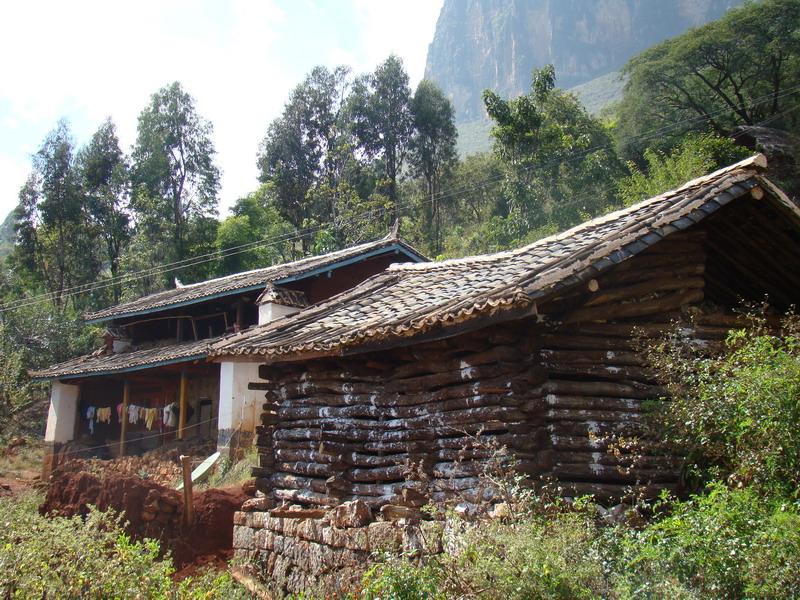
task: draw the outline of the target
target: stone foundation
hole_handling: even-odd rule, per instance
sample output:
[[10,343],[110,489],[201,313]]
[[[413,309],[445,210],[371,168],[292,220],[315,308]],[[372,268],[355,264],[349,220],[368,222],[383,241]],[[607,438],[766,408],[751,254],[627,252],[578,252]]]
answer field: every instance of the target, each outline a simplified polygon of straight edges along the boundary
[[372,520],[371,513],[359,513],[357,509],[310,510],[291,507],[270,510],[252,510],[246,505],[241,512],[235,513],[233,541],[236,558],[246,563],[248,570],[279,593],[289,594],[310,591],[324,592],[325,598],[343,594],[357,586],[375,555],[382,552],[429,554],[441,552],[443,528],[443,522],[403,518],[395,520]]

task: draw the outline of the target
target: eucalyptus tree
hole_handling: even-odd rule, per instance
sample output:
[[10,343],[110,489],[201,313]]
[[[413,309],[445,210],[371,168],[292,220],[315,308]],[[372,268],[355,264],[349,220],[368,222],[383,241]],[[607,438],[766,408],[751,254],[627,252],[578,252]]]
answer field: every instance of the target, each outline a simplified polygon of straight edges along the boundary
[[[261,182],[270,185],[274,194],[275,204],[284,219],[299,229],[321,222],[329,223],[335,221],[337,192],[348,160],[348,129],[342,120],[342,111],[350,83],[349,68],[339,67],[332,70],[319,66],[314,68],[292,92],[279,117],[272,121],[262,142],[257,159]],[[304,237],[304,246],[309,241]]]
[[382,186],[391,204],[394,215],[398,215],[398,200],[397,181],[410,148],[414,127],[411,105],[411,93],[408,75],[400,58],[392,54],[372,72],[356,79],[348,102],[348,111],[351,125],[360,149],[367,159],[379,159],[383,166],[384,181]]
[[15,212],[15,228],[18,239],[12,262],[29,270],[32,276],[32,284],[38,281],[50,295],[55,306],[62,310],[71,296],[74,304],[80,299],[68,294],[68,289],[94,281],[100,270],[100,262],[95,251],[93,240],[85,225],[87,218],[87,206],[75,164],[75,145],[68,123],[62,119],[47,136],[40,148],[33,157],[33,171],[20,191],[19,202]]
[[[91,234],[102,241],[105,250],[103,258],[107,265],[112,278],[116,279],[120,274],[120,258],[131,236],[131,220],[128,204],[130,187],[128,167],[123,153],[120,147],[115,124],[108,118],[93,135],[89,143],[78,152],[76,160],[79,180],[85,199]],[[118,282],[111,287],[114,302],[119,300],[121,288]]]
[[411,111],[413,119],[413,133],[411,138],[409,159],[412,173],[424,180],[426,189],[426,198],[423,211],[432,248],[435,254],[441,253],[441,221],[440,200],[441,182],[457,161],[456,145],[457,139],[457,131],[454,121],[454,110],[452,104],[437,85],[429,80],[423,79],[418,85],[411,102]]
[[213,130],[212,124],[197,113],[193,97],[185,91],[178,82],[173,82],[154,93],[138,119],[138,133],[132,155],[133,208],[136,214],[137,226],[156,227],[164,223],[171,238],[171,245],[162,250],[163,259],[185,259],[196,248],[213,244],[215,233],[208,225],[217,213],[220,172],[214,161],[215,151],[211,137]]

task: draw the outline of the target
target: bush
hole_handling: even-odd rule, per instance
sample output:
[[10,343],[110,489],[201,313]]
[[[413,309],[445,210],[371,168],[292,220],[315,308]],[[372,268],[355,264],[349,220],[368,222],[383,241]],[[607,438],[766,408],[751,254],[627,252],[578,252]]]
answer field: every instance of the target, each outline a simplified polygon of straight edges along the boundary
[[660,597],[665,589],[678,591],[680,595],[707,598],[792,598],[800,588],[800,513],[797,505],[765,502],[753,489],[731,489],[719,483],[713,483],[705,495],[694,496],[691,500],[674,504],[669,515],[657,520],[641,530],[619,530],[622,539],[615,567],[616,592],[620,598]]
[[123,530],[118,516],[93,510],[87,517],[49,518],[39,515],[37,507],[41,500],[40,496],[30,493],[21,497],[0,499],[0,595],[5,598],[96,598],[101,599],[150,598],[159,599],[188,598],[205,599],[243,597],[226,574],[207,573],[196,579],[186,579],[178,585],[170,578],[174,571],[169,557],[161,558],[159,545],[155,540],[133,541]]
[[488,522],[467,526],[464,532],[458,535],[449,551],[439,556],[429,558],[419,566],[409,559],[394,558],[371,570],[366,577],[363,597],[368,599],[465,598],[502,598],[513,599],[536,598],[569,599],[603,597],[608,591],[595,523],[583,513],[573,512],[525,519],[514,523]]
[[787,316],[780,331],[775,333],[767,329],[764,319],[753,316],[751,328],[731,332],[719,356],[699,358],[683,343],[666,342],[654,347],[648,356],[669,391],[670,401],[662,403],[653,416],[654,426],[688,459],[690,469],[706,482],[716,478],[724,478],[733,486],[755,485],[764,495],[797,498],[800,491],[800,430],[796,425],[800,420],[800,328],[796,317]]

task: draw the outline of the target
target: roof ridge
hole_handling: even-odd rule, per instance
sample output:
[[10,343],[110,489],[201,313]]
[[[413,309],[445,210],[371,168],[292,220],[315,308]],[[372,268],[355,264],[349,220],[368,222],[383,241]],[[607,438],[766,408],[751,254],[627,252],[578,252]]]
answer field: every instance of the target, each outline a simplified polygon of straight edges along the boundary
[[537,247],[574,236],[578,232],[596,227],[660,202],[669,196],[676,195],[685,190],[702,185],[722,176],[735,171],[753,168],[757,173],[765,169],[767,165],[767,159],[763,154],[759,153],[743,160],[705,175],[693,179],[676,188],[671,189],[652,197],[644,199],[630,206],[621,208],[586,221],[566,230],[537,240],[524,246],[510,250],[505,250],[494,253],[474,255],[443,260],[439,262],[394,264],[387,269],[394,271],[408,271],[445,269],[449,267],[482,262],[493,262],[517,256],[524,254]]
[[310,255],[295,260],[235,273],[167,289],[141,296],[97,310],[88,312],[83,315],[84,319],[91,321],[109,319],[117,315],[138,314],[138,310],[148,310],[165,307],[180,303],[182,297],[187,301],[200,301],[209,294],[203,292],[205,287],[221,286],[227,294],[248,287],[247,282],[248,277],[254,279],[249,287],[257,288],[267,282],[267,278],[277,281],[289,276],[302,276],[306,271],[333,265],[339,260],[346,260],[362,253],[375,252],[394,246],[400,247],[406,255],[405,260],[428,260],[423,254],[402,239],[394,237],[391,231],[387,236],[325,253]]

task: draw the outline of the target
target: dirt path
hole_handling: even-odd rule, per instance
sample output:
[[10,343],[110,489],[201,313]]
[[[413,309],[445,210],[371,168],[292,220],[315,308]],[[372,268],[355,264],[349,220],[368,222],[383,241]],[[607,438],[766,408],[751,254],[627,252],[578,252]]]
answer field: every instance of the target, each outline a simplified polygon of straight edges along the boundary
[[19,477],[0,477],[0,497],[18,495],[32,489],[40,484],[39,474],[34,472],[22,472]]

